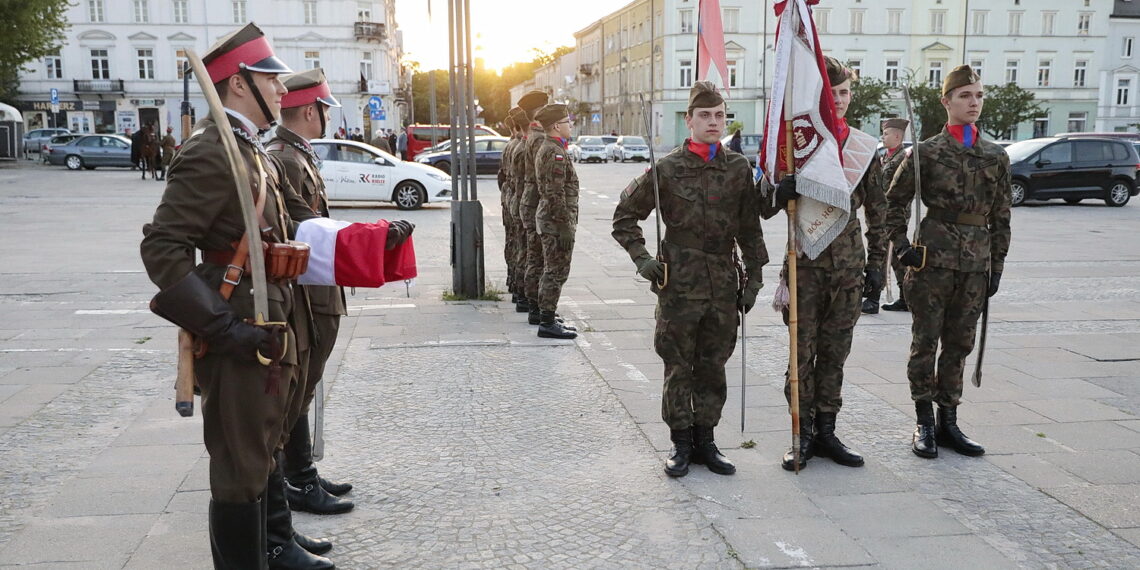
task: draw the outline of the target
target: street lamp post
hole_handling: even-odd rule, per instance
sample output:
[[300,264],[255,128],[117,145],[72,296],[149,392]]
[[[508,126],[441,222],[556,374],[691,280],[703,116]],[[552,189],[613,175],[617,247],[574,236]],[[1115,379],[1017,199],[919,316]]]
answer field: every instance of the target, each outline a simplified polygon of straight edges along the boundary
[[449,41],[450,55],[449,84],[452,185],[451,260],[453,275],[453,293],[466,298],[480,298],[484,292],[483,225],[482,208],[477,196],[474,139],[474,122],[475,116],[473,64],[471,47],[470,0],[449,0]]

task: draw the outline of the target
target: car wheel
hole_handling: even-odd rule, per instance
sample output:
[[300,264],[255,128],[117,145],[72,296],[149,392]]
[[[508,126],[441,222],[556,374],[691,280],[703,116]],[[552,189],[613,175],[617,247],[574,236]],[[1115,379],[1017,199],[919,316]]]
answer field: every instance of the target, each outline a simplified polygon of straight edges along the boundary
[[1074,205],[1078,204],[1083,200],[1080,198],[1068,198],[1064,200],[1067,204]]
[[1130,184],[1124,181],[1118,180],[1113,185],[1108,191],[1105,201],[1108,206],[1117,207],[1123,206],[1129,202],[1131,195],[1131,188]]
[[410,180],[405,180],[398,184],[393,195],[393,200],[399,209],[404,210],[412,210],[419,209],[426,200],[426,193],[423,186],[417,182]]
[[439,169],[450,174],[451,174],[451,165],[449,161],[438,161],[434,166]]
[[78,170],[84,167],[82,157],[75,155],[68,155],[65,160],[65,165],[71,170]]
[[1011,184],[1011,206],[1019,206],[1023,204],[1026,198],[1027,189],[1024,183],[1020,181],[1013,181]]

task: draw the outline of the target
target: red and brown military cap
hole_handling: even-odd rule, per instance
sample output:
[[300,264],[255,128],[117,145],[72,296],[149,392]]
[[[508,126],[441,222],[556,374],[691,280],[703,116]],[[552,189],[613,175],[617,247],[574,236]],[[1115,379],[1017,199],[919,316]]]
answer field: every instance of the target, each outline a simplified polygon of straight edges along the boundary
[[322,103],[330,107],[341,107],[340,103],[332,94],[322,68],[315,68],[303,72],[286,76],[282,81],[288,92],[282,99],[281,108],[288,108],[299,107],[317,102]]
[[291,73],[291,69],[275,56],[273,49],[262,31],[252,22],[242,28],[224,36],[211,47],[203,58],[203,62],[210,77],[212,83],[217,83],[245,69],[256,72],[279,74]]

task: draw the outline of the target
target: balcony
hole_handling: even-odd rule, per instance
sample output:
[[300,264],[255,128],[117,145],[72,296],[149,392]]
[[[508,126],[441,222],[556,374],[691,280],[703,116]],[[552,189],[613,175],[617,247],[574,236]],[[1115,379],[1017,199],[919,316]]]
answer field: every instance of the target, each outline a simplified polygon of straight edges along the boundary
[[385,41],[387,38],[386,26],[384,23],[368,22],[355,22],[354,27],[354,33],[356,40],[373,41]]
[[89,93],[124,93],[124,83],[122,79],[86,79],[82,80],[76,79],[73,82],[73,89],[76,94]]

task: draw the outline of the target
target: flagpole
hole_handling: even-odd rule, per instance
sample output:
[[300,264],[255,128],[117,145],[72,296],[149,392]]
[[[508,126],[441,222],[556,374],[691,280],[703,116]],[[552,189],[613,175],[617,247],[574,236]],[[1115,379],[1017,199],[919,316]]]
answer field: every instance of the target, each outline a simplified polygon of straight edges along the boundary
[[[792,438],[794,470],[797,476],[801,465],[800,448],[800,422],[798,356],[798,314],[797,291],[797,253],[795,244],[797,227],[796,218],[796,199],[788,200],[786,210],[788,225],[787,258],[788,273],[787,280],[789,291],[789,357],[790,413],[792,421]],[[792,77],[794,66],[789,65],[784,94],[783,112],[785,124],[785,152],[787,171],[784,176],[795,174],[792,113]],[[794,4],[788,6],[793,19],[790,28],[794,30],[797,25],[794,16],[798,15]]]
[[695,22],[694,33],[695,31],[695,48],[694,52],[695,56],[694,63],[694,81],[700,81],[700,20],[703,0],[698,0]]

